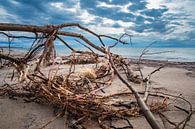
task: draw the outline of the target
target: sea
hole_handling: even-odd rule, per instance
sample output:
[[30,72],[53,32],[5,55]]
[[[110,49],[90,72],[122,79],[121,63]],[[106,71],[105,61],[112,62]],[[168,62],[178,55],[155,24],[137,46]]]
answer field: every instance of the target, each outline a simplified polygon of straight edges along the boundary
[[[160,60],[167,61],[186,62],[195,62],[195,47],[181,46],[168,46],[164,47],[162,44],[163,47],[161,47],[160,43],[157,47],[155,46],[151,46],[145,50],[146,46],[147,47],[145,43],[145,46],[139,46],[133,45],[121,46],[123,45],[117,46],[111,49],[112,52],[123,56],[123,57],[137,59],[139,58],[141,54],[143,54],[142,59]],[[27,50],[31,47],[30,46],[28,43],[16,42],[12,42],[10,45],[10,47],[18,51],[29,51]],[[72,52],[67,48],[66,48],[64,44],[58,43],[56,43],[55,47],[58,56],[61,56],[70,54]],[[9,43],[7,42],[1,42],[0,40],[0,48],[7,48],[9,45]],[[72,45],[74,48],[78,50],[86,50],[86,48]]]

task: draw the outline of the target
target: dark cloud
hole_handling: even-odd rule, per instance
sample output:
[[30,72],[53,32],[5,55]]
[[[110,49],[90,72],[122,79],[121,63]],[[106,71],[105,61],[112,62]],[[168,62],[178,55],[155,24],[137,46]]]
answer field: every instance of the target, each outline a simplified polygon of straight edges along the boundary
[[41,1],[40,4],[25,3],[25,1],[23,4],[23,1],[18,1],[18,4],[14,4],[10,1],[7,0],[7,1],[2,2],[1,5],[2,6],[5,8],[7,12],[13,15],[18,17],[22,23],[26,23],[27,20],[29,23],[29,20],[33,21],[38,18],[40,18],[43,14],[44,16],[44,7],[40,7],[42,6]]
[[195,40],[195,32],[187,31],[189,32],[186,32],[187,37],[191,40]]
[[105,0],[105,2],[118,5],[125,5],[129,3],[131,1],[129,0],[116,0],[108,1],[110,0]]
[[135,0],[131,0],[132,4],[132,5],[127,8],[131,11],[134,11],[146,9],[147,2],[143,1]]
[[146,26],[144,25],[137,25],[132,29],[135,31],[139,33],[142,33],[146,28]]
[[153,22],[155,20],[152,18],[145,18],[145,21],[149,22]]
[[138,24],[143,24],[145,20],[146,19],[142,16],[137,16],[136,19],[135,23],[136,22]]
[[88,1],[84,0],[80,0],[80,4],[81,8],[83,8],[89,11],[90,12],[95,13],[96,11],[94,10],[98,9],[96,7],[98,1],[94,0],[86,0]]
[[[50,3],[54,1],[50,0],[29,0],[31,1],[25,0],[20,0],[16,1],[18,2],[17,4],[13,4],[11,1],[7,0],[3,2],[2,2],[1,6],[2,6],[5,8],[8,13],[18,17],[21,22],[25,24],[29,24],[29,22],[32,24],[58,24],[70,21],[79,21],[73,17],[75,16],[71,14],[64,11],[63,13],[61,12],[56,11],[56,9],[51,7],[50,4]],[[64,2],[64,4],[69,5],[73,5],[73,1],[72,4],[70,1],[66,0]],[[14,21],[12,22],[16,22],[18,21]]]
[[108,4],[115,4],[120,3],[120,5],[123,5],[129,2],[127,1],[120,2],[119,0],[114,0],[111,2],[110,2],[107,0],[101,0],[103,1],[98,0],[94,0],[88,1],[84,0],[80,0],[81,8],[89,10],[88,11],[88,12],[97,16],[108,18],[114,20],[121,20],[126,22],[129,21],[135,17],[132,13],[125,13],[120,11],[119,8],[115,7],[111,8],[97,7],[97,3],[100,2],[106,2]]
[[97,6],[95,5],[99,2],[105,2],[107,4],[121,5],[125,5],[132,1],[133,0],[80,0],[81,4],[86,5],[88,6],[86,7],[92,6],[90,7],[95,6]]
[[166,27],[169,23],[169,21],[163,18],[164,13],[168,11],[168,8],[164,7],[163,8],[155,9],[145,9],[141,11],[142,16],[137,16],[135,22],[136,24],[134,28],[136,32],[142,33],[143,32],[155,32],[164,33],[168,31],[170,29]]
[[117,28],[123,27],[117,23],[116,23],[112,25],[112,27]]
[[146,14],[144,15],[152,17],[157,18],[161,17],[164,13],[168,11],[168,8],[161,8],[163,9],[159,8],[161,9],[148,9],[142,12],[142,14]]
[[167,22],[169,21],[157,20],[155,21],[154,21],[150,23],[137,24],[134,28],[135,31],[140,33],[145,32],[156,32],[163,33],[167,32],[170,28],[168,28],[165,26],[169,23]]
[[147,26],[149,27],[147,28],[151,28],[153,30],[151,31],[157,32],[164,33],[169,30],[166,28],[166,26],[168,23],[168,21],[158,20],[156,21],[155,21]]

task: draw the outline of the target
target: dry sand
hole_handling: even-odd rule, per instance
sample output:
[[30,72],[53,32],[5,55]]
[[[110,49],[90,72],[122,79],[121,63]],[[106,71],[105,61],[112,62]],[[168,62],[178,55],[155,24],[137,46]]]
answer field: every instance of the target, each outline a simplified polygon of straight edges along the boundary
[[[52,107],[50,107],[34,103],[26,103],[22,100],[13,100],[0,96],[0,129],[36,129],[40,127],[54,117],[53,111]],[[182,68],[169,67],[165,67],[160,71],[156,73],[152,76],[152,86],[151,90],[155,90],[157,89],[160,91],[177,95],[181,94],[192,103],[193,107],[195,107],[195,71],[194,67],[189,70]],[[115,79],[113,85],[105,89],[106,94],[112,94],[112,93],[128,91],[128,88],[121,83],[119,79]],[[143,116],[136,118],[130,118],[131,122],[134,126],[134,129],[150,129],[150,127]],[[63,118],[59,118],[46,127],[45,129],[67,129],[66,119],[64,116]],[[165,114],[172,120],[176,122],[181,120],[187,115],[182,112],[173,111],[175,112],[166,111]],[[186,129],[195,129],[195,115],[193,115]],[[156,68],[154,67],[143,66],[143,72],[145,76]],[[0,70],[0,83],[3,84],[3,78],[8,69],[4,68]],[[85,124],[90,128],[98,128],[94,122],[89,122]],[[185,109],[187,105],[181,103],[180,105]],[[136,86],[137,89],[144,89],[140,86]],[[157,115],[157,118],[161,124],[161,121],[159,118]],[[170,128],[169,126],[165,128]]]

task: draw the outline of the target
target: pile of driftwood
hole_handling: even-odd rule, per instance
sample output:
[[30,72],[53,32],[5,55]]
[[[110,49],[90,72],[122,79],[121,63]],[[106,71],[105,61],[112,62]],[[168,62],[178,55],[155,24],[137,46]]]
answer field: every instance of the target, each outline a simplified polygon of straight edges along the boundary
[[[5,84],[0,87],[0,95],[6,95],[11,98],[15,98],[19,97],[28,102],[35,102],[43,104],[47,104],[53,106],[58,110],[56,118],[66,114],[75,121],[69,125],[73,128],[83,128],[82,123],[92,119],[96,120],[102,128],[133,128],[128,118],[137,116],[144,115],[147,120],[153,129],[157,129],[161,128],[159,124],[154,117],[152,112],[159,113],[166,110],[168,105],[168,98],[172,96],[161,93],[153,93],[149,92],[149,88],[151,75],[160,70],[162,67],[158,68],[146,77],[135,75],[128,61],[120,56],[109,51],[119,43],[125,44],[129,43],[122,40],[123,38],[127,38],[131,39],[131,35],[125,34],[118,38],[105,35],[99,35],[92,31],[78,24],[69,24],[55,25],[39,26],[8,24],[1,23],[0,26],[1,34],[7,37],[9,41],[14,38],[25,38],[34,40],[31,47],[26,53],[27,54],[18,57],[11,55],[9,49],[0,53],[1,66],[4,67],[6,63],[13,67],[17,70],[19,81],[19,83],[9,84]],[[101,92],[105,93],[104,88],[111,85],[115,77],[116,76],[129,88],[131,92],[119,93],[105,96]],[[56,61],[55,42],[53,42],[57,39],[73,52],[68,56],[64,56]],[[100,44],[99,46],[94,44],[86,37],[79,33],[65,31],[64,29],[69,27],[77,27],[75,30],[79,29],[96,37]],[[70,44],[63,39],[62,36],[75,37],[77,42],[87,48],[87,51],[80,51],[72,48]],[[58,74],[59,69],[52,70],[48,70],[48,74],[44,73],[42,69],[49,66],[58,64],[56,65],[67,65],[68,70],[62,74]],[[191,108],[186,119],[178,124],[176,124],[167,119],[162,113],[161,116],[171,124],[174,124],[175,127],[184,127],[191,116],[192,112],[192,108]],[[11,35],[6,31],[29,32],[34,33],[36,36],[27,36]],[[116,119],[125,120],[128,124],[123,127],[115,127],[111,122]],[[145,86],[145,92],[137,92],[132,84],[141,84]],[[103,42],[102,38],[108,38],[117,41],[112,45],[108,46]],[[93,68],[89,67],[78,71],[78,64],[82,64],[87,65],[92,64]],[[150,101],[150,95],[153,99],[158,97],[157,101]],[[42,128],[43,128],[53,121],[48,121]],[[95,48],[97,52],[93,52]],[[141,74],[141,69],[139,67],[140,72]],[[12,77],[13,80],[14,75]]]

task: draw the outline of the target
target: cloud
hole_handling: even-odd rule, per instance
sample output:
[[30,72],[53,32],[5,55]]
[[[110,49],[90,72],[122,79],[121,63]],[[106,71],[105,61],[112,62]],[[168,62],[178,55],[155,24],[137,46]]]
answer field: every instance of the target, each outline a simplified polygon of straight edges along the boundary
[[153,0],[148,0],[149,3],[148,6],[151,9],[158,9],[166,7],[169,10],[166,10],[161,17],[163,19],[167,21],[166,26],[167,31],[166,32],[162,34],[162,38],[165,39],[169,39],[188,40],[192,40],[192,39],[189,34],[189,33],[193,33],[195,30],[195,26],[194,22],[195,18],[195,14],[193,13],[195,10],[193,6],[191,6],[195,4],[195,1],[193,0],[188,0],[184,1],[180,0],[175,1],[171,0],[172,1],[164,0],[156,0],[156,2],[151,1]]
[[194,40],[195,24],[195,10],[193,6],[195,2],[194,0],[188,0],[184,1],[180,0],[175,1],[171,0],[62,0],[64,1],[58,0],[40,0],[33,0],[29,1],[25,0],[2,0],[0,7],[0,22],[7,22],[27,24],[36,24],[40,25],[47,24],[59,24],[69,22],[77,22],[97,32],[112,35],[119,35],[125,32],[127,32],[139,37],[142,36],[147,39],[152,39],[167,40],[171,39],[184,40]]
[[[127,9],[130,4],[128,1],[125,1],[121,2],[117,0],[113,0],[112,2],[106,1],[106,0],[103,2],[99,0],[88,1],[84,0],[80,0],[81,8],[88,10],[88,12],[94,15],[101,17],[108,18],[114,20],[122,20],[126,22],[129,21],[135,17],[134,14],[129,12],[128,9]],[[117,3],[119,4],[116,4]]]
[[21,1],[16,1],[18,2],[9,0],[7,1],[1,2],[1,6],[3,6],[3,7],[6,11],[8,13],[14,18],[8,20],[11,22],[20,23],[29,23],[31,20],[31,24],[36,23],[32,21],[34,21],[42,16],[43,14],[42,12],[44,11],[42,7],[39,5],[32,3],[28,3]]
[[97,3],[96,7],[100,8],[98,7],[103,8],[121,8],[123,6],[119,5],[111,4],[104,2],[97,1]]
[[147,16],[151,17],[158,18],[162,16],[163,16],[164,13],[168,11],[168,8],[161,8],[157,9],[146,9],[148,10],[141,12]]
[[0,13],[1,19],[0,17],[0,22],[10,22],[12,20],[16,21],[17,20],[18,22],[18,18],[14,15],[11,14],[6,11],[8,10],[6,10],[2,7],[0,5]]
[[195,40],[195,32],[194,31],[191,31],[187,32],[187,35],[189,39],[194,40]]
[[[141,33],[147,31],[152,31],[161,33],[166,32],[166,24],[169,23],[161,18],[168,9],[166,7],[162,6],[161,8],[157,9],[147,9],[146,4],[147,6],[147,2],[145,1],[129,0],[131,1],[122,1],[124,2],[119,4],[119,1],[115,0],[111,1],[104,1],[94,0],[90,2],[84,1],[86,0],[81,0],[81,7],[86,9],[92,14],[101,17],[117,21],[117,20],[121,20],[124,22],[135,23],[135,27],[129,26],[130,28],[139,33]],[[119,28],[121,26],[117,23],[113,23],[113,27]],[[151,29],[146,29],[149,28]]]
[[66,9],[65,4],[62,2],[51,2],[50,5],[58,10],[63,11]]
[[146,9],[147,2],[143,1],[136,0],[132,0],[132,5],[128,7],[130,8],[127,8],[131,11],[143,10]]

